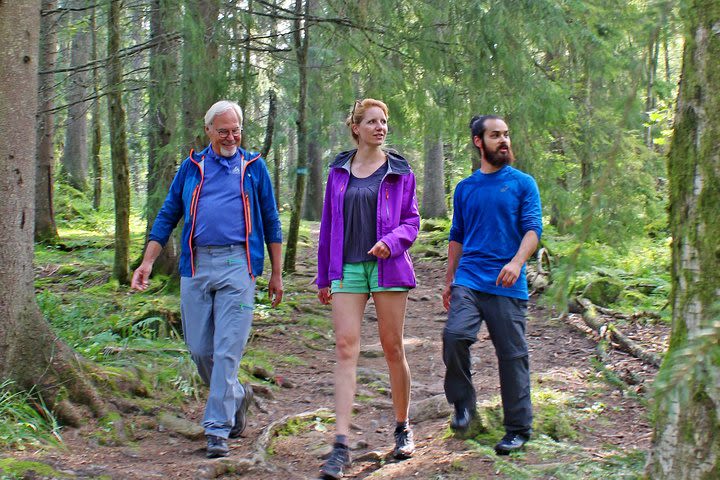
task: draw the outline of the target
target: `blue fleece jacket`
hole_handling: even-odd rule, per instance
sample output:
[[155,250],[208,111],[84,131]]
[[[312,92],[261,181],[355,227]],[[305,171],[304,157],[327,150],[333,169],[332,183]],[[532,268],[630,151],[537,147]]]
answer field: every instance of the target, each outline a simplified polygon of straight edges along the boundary
[[449,239],[461,243],[463,247],[462,254],[453,283],[486,293],[528,300],[528,292],[524,264],[517,282],[511,288],[495,284],[500,271],[515,255],[525,234],[529,231],[535,231],[539,239],[542,232],[541,203],[536,181],[530,176],[510,166],[506,166],[496,172],[487,175],[478,170],[474,174],[460,182],[455,189],[453,219]]
[[[264,244],[282,243],[281,226],[269,174],[264,161],[258,154],[239,149],[241,156],[246,162],[239,178],[243,203],[243,211],[225,213],[229,216],[242,214],[246,228],[246,248],[248,256],[248,268],[251,276],[257,276],[262,274],[264,262]],[[179,271],[181,276],[189,277],[194,275],[193,248],[193,232],[195,225],[198,202],[202,202],[201,190],[203,186],[205,157],[213,153],[209,145],[200,153],[191,152],[189,157],[183,161],[172,183],[167,196],[155,220],[148,238],[165,245],[180,218],[184,218]]]

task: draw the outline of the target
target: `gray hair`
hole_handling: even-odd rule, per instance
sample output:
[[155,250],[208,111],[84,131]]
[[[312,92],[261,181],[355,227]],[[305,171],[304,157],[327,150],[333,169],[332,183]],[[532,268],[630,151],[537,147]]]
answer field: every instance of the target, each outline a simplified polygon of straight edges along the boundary
[[212,125],[214,118],[218,115],[222,114],[231,109],[233,109],[237,115],[240,125],[242,128],[243,119],[243,115],[241,107],[237,103],[230,101],[226,100],[222,100],[217,102],[210,107],[206,113],[204,118],[205,124],[208,127]]

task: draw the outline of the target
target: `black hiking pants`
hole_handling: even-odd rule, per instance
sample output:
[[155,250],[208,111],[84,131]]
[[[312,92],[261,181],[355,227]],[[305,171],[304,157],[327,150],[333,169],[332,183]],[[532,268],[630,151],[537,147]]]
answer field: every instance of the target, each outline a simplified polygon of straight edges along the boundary
[[500,383],[504,417],[504,426],[507,433],[531,434],[532,420],[528,350],[525,336],[527,301],[514,298],[485,293],[462,286],[453,286],[447,322],[443,332],[443,357],[446,368],[444,387],[447,400],[457,408],[475,409],[476,395],[472,382],[470,347],[477,339],[481,323],[485,321],[498,358]]

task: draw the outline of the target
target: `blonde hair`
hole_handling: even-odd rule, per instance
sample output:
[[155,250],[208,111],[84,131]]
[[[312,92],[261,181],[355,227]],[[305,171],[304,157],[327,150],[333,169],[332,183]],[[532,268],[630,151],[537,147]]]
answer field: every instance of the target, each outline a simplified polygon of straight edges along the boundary
[[360,123],[365,115],[366,110],[372,107],[379,107],[384,112],[385,116],[389,118],[389,111],[387,105],[382,101],[370,98],[368,98],[361,100],[357,100],[354,102],[352,110],[345,123],[348,127],[353,138],[356,144],[359,142],[359,136],[352,131],[352,125]]

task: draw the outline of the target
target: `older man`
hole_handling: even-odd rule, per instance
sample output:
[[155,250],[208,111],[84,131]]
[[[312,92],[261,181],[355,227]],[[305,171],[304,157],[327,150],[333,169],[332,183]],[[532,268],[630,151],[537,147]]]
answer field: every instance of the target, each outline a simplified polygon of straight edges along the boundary
[[205,131],[211,142],[201,153],[190,152],[190,156],[181,164],[151,231],[143,262],[134,273],[131,286],[138,290],[145,290],[155,261],[179,220],[184,217],[180,263],[181,287],[181,313],[185,341],[202,379],[210,387],[203,422],[207,439],[207,456],[211,458],[227,456],[229,452],[227,439],[240,436],[245,427],[247,410],[252,399],[252,390],[248,384],[241,385],[237,377],[239,365],[250,331],[253,313],[256,276],[262,274],[264,259],[264,243],[268,247],[272,269],[267,291],[274,307],[281,302],[283,291],[281,272],[281,227],[267,167],[259,154],[248,152],[240,148],[243,118],[241,108],[234,102],[218,101],[205,114]]

